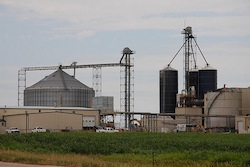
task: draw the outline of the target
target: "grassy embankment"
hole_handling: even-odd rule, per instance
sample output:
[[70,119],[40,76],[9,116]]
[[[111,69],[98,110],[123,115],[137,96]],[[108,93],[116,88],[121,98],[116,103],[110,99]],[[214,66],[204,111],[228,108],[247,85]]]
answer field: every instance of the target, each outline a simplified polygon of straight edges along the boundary
[[98,167],[115,166],[202,166],[250,166],[250,135],[228,134],[213,134],[191,133],[116,133],[112,134],[102,133],[39,133],[35,134],[7,135],[0,135],[0,161],[6,161],[36,164],[48,164],[66,166],[94,166]]

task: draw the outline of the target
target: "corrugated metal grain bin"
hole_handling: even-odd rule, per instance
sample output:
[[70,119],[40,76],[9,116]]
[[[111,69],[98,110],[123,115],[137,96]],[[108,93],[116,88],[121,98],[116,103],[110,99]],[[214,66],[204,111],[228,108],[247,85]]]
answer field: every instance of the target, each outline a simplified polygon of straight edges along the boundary
[[88,107],[88,108],[92,107],[92,99],[94,96],[94,91],[93,89],[88,87],[73,77],[69,75],[63,71],[59,68],[58,70],[43,79],[35,84],[31,86],[26,88],[24,91],[24,106],[44,106],[67,107]]

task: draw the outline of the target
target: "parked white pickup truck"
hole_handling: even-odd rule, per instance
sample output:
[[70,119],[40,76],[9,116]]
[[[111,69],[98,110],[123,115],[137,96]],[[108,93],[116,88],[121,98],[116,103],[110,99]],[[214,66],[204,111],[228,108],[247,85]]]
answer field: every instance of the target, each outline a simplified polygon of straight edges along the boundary
[[96,132],[100,132],[107,133],[119,132],[119,130],[114,129],[110,127],[103,127],[105,128],[96,129]]
[[20,133],[20,130],[18,128],[14,127],[10,127],[9,129],[6,129],[6,133]]
[[30,131],[34,133],[39,132],[46,132],[47,130],[39,126],[35,127],[35,128]]

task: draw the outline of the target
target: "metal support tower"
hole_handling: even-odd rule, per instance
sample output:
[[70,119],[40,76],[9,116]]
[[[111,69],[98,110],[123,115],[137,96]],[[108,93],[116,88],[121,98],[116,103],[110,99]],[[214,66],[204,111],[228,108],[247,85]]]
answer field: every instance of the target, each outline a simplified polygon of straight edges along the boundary
[[26,87],[26,70],[19,70],[18,73],[18,106],[22,105],[24,102],[24,91]]
[[129,128],[129,124],[131,119],[133,119],[134,107],[134,71],[133,60],[131,57],[132,54],[134,54],[134,52],[130,50],[130,49],[126,47],[123,51],[123,55],[120,61],[120,64],[124,64],[124,67],[121,67],[121,77],[120,84],[121,88],[120,97],[121,100],[120,105],[120,110],[125,113],[125,120],[124,118],[125,123],[125,125],[124,123],[125,128]]
[[102,68],[100,67],[93,67],[93,71],[92,72],[93,76],[92,81],[92,86],[95,92],[95,96],[102,96]]
[[[204,56],[198,44],[197,43],[195,38],[192,33],[192,27],[189,27],[189,26],[184,29],[183,28],[182,34],[184,34],[184,43],[172,59],[168,65],[169,67],[170,65],[176,57],[183,47],[184,47],[183,55],[183,87],[189,94],[189,89],[190,85],[189,80],[189,74],[192,64],[192,60],[194,64],[194,69],[197,69],[196,62],[196,58],[195,56],[196,52],[196,48],[198,48],[198,49],[207,65],[207,66],[209,65]],[[195,43],[194,48],[195,46],[195,51],[193,48],[193,42]]]
[[190,57],[193,53],[191,52],[193,51],[192,46],[192,39],[194,38],[192,34],[192,27],[186,27],[182,32],[183,35],[184,33],[184,39],[185,43],[184,48],[184,67],[183,71],[184,71],[183,73],[184,77],[183,75],[184,80],[183,85],[184,83],[184,88],[187,92],[188,91],[190,86],[189,83],[189,79],[190,63]]

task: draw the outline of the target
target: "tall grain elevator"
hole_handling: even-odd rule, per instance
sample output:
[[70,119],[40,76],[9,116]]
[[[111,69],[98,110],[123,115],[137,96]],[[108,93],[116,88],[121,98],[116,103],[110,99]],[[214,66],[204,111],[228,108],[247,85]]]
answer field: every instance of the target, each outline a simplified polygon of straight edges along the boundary
[[[217,70],[210,67],[205,58],[201,50],[196,41],[196,36],[195,38],[193,34],[192,27],[189,26],[182,30],[182,34],[184,35],[184,42],[183,44],[174,57],[170,62],[166,68],[160,70],[160,113],[175,113],[175,107],[198,107],[203,108],[204,102],[204,94],[210,91],[215,91],[217,88]],[[182,49],[183,51],[183,86],[182,93],[178,95],[178,71],[170,67],[170,65],[175,58]],[[203,68],[199,69],[196,63],[197,62],[196,53],[197,48],[198,49],[204,60],[207,65]]]

